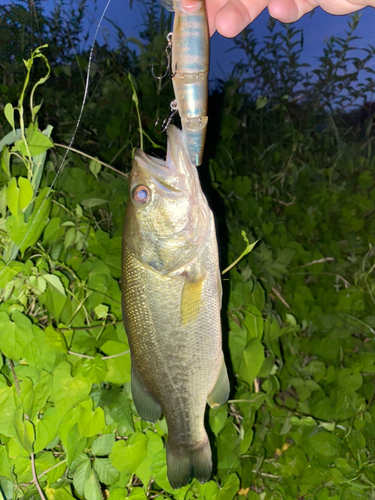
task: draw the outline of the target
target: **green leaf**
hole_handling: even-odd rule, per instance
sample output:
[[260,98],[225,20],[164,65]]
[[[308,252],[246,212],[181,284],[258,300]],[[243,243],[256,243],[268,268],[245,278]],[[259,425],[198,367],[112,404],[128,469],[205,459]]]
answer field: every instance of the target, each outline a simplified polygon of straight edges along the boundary
[[264,353],[264,347],[258,339],[252,339],[247,345],[242,355],[242,358],[240,366],[239,375],[242,380],[246,381],[248,385],[251,385],[258,374],[262,366],[263,362],[265,358]]
[[0,312],[0,347],[5,356],[16,361],[20,360],[27,345],[33,338],[33,332],[30,320],[20,312],[16,311],[12,316],[13,321],[9,318],[8,314],[4,312]]
[[127,497],[128,499],[128,493],[126,489],[122,488],[117,488],[113,490],[111,490],[110,496],[111,500],[125,500]]
[[245,231],[243,229],[241,233],[241,234],[245,241],[247,245],[245,249],[239,257],[229,266],[223,271],[222,270],[222,275],[224,274],[237,265],[238,262],[245,256],[251,252],[259,240],[256,240],[254,243],[250,244]]
[[59,480],[66,470],[67,469],[66,462],[62,462],[64,463],[60,463],[57,467],[55,467],[47,473],[47,477],[48,481],[50,484],[54,483]]
[[223,405],[217,408],[210,408],[209,413],[209,421],[210,427],[212,431],[216,436],[221,431],[225,424],[225,422],[227,418],[227,405]]
[[123,432],[130,433],[134,432],[134,428],[129,398],[126,392],[118,387],[111,387],[111,390],[102,390],[100,405],[109,409],[111,419],[113,419],[117,426],[121,426],[124,430]]
[[70,227],[66,233],[65,235],[64,242],[64,248],[66,249],[73,244],[76,238],[77,231],[75,227]]
[[254,305],[248,304],[244,313],[245,317],[244,318],[244,325],[248,332],[248,340],[253,338],[257,338],[258,340],[262,339],[264,327],[264,323],[263,318],[261,313]]
[[6,197],[7,189],[6,185],[5,187],[4,185],[0,191],[0,214],[3,218],[6,216],[7,206]]
[[20,384],[20,397],[22,402],[23,408],[24,413],[30,417],[31,415],[33,405],[34,395],[34,384],[32,380],[25,376]]
[[92,399],[84,401],[80,405],[80,411],[78,423],[78,427],[81,437],[89,437],[94,436],[102,431],[105,426],[105,421],[103,409],[99,407],[95,409],[95,411],[92,410]]
[[114,434],[105,434],[101,436],[100,436],[93,442],[91,450],[93,455],[98,456],[107,455],[110,453],[115,442],[115,438]]
[[45,293],[39,297],[40,302],[44,304],[49,312],[54,317],[56,321],[59,321],[62,312],[67,302],[66,297],[59,293],[57,293],[54,287],[50,285],[47,289]]
[[95,177],[97,179],[98,179],[98,175],[101,170],[101,163],[95,159],[90,161],[89,168],[91,172]]
[[12,388],[8,386],[3,377],[0,377],[0,411],[1,415],[0,422],[0,433],[6,436],[12,437],[16,434],[13,426],[13,419],[16,407],[12,390]]
[[148,484],[151,478],[152,473],[151,468],[154,456],[164,449],[164,445],[161,436],[147,429],[146,434],[148,440],[147,443],[147,454],[145,458],[142,462],[137,469],[137,475],[141,480],[143,484]]
[[79,374],[73,377],[71,375],[71,365],[67,362],[62,362],[53,370],[53,387],[51,397],[55,404],[62,412],[66,412],[70,408],[87,398],[91,389],[91,383],[86,378]]
[[20,247],[21,253],[23,255],[26,249],[34,245],[38,240],[47,222],[51,206],[51,199],[46,197],[49,192],[49,188],[44,188],[35,200],[33,211],[27,223],[13,215],[9,217],[6,223],[7,230],[10,237],[15,244]]
[[63,226],[62,228],[61,222],[61,218],[59,217],[53,217],[49,222],[45,228],[44,233],[43,240],[43,244],[49,243],[47,244],[55,243],[61,239],[65,232],[65,230]]
[[104,380],[107,372],[107,366],[105,361],[99,355],[95,355],[94,359],[86,359],[82,364],[81,372],[83,376],[87,378],[90,382],[98,384]]
[[[31,157],[35,157],[51,148],[55,147],[54,146],[51,140],[45,135],[37,130],[30,127],[26,130],[26,134],[25,134],[28,147]],[[27,150],[25,145],[23,141],[18,141],[18,150],[25,156],[27,156]]]
[[109,457],[112,464],[116,469],[130,473],[135,473],[147,454],[147,445],[148,439],[145,434],[142,433],[131,436],[126,442],[122,440],[116,442],[114,445]]
[[7,204],[10,211],[13,216],[18,217],[19,209],[19,188],[17,184],[17,180],[14,176],[9,180],[7,190],[6,196],[7,194]]
[[35,425],[35,429],[36,439],[34,445],[34,452],[37,453],[42,450],[54,440],[58,432],[60,422],[64,415],[56,408],[54,407],[52,408],[48,408],[44,413],[42,418],[37,420]]
[[66,451],[66,457],[68,468],[72,463],[81,453],[85,448],[87,444],[87,438],[80,438],[80,435],[77,424],[74,424],[73,426],[67,433],[64,440],[62,439],[63,444]]
[[147,500],[147,497],[144,488],[138,487],[134,487],[136,488],[133,488],[128,498],[132,498],[134,500]]
[[204,495],[204,499],[207,500],[216,500],[219,493],[219,487],[216,482],[212,481],[210,481],[202,485],[202,491]]
[[86,481],[84,487],[84,494],[87,499],[94,500],[103,500],[100,487],[96,473],[92,468],[89,478]]
[[256,110],[259,110],[265,107],[267,103],[268,100],[266,96],[258,96],[256,102]]
[[22,410],[16,410],[13,420],[13,424],[16,432],[17,437],[20,443],[27,453],[31,454],[32,450],[32,446],[35,439],[34,428],[31,422],[25,419]]
[[109,201],[104,199],[94,198],[89,198],[91,199],[86,199],[81,201],[82,206],[86,208],[92,208],[105,204],[109,203]]
[[103,304],[100,304],[94,308],[95,313],[99,319],[104,319],[107,317],[109,309],[109,307]]
[[25,178],[21,177],[18,178],[19,194],[19,211],[25,211],[25,210],[29,205],[33,198],[34,192],[33,194],[33,189],[29,180]]
[[[130,353],[129,353],[122,356],[106,359],[107,370],[107,374],[105,376],[105,381],[113,384],[117,384],[121,385],[130,382]],[[126,347],[124,344],[123,347],[125,353]],[[111,352],[110,355],[116,354]]]
[[320,456],[326,457],[331,459],[334,457],[340,456],[340,452],[339,443],[337,437],[332,434],[324,431],[309,437],[308,443],[314,454]]
[[[4,147],[1,154],[1,146],[0,149],[0,157],[1,167],[3,171],[4,171],[8,178],[11,176],[10,171],[10,152],[8,147]],[[5,185],[3,189],[8,189]],[[0,145],[2,141],[0,141]]]
[[91,462],[87,454],[87,459],[81,462],[74,473],[73,480],[73,484],[79,495],[83,495],[86,481],[90,478],[91,470]]
[[11,103],[7,103],[4,108],[4,114],[7,120],[11,126],[14,132],[15,129],[14,118],[14,109]]
[[240,489],[240,482],[238,476],[235,474],[231,474],[225,478],[219,493],[217,497],[217,500],[232,500]]
[[68,353],[67,352],[67,348],[66,341],[64,335],[60,332],[54,330],[52,326],[48,326],[45,330],[45,336],[46,340],[51,347],[64,354]]
[[166,453],[165,449],[163,449],[153,457],[153,461],[151,467],[151,471],[156,483],[162,488],[168,491],[172,491],[169,481],[167,477]]
[[94,463],[94,468],[97,473],[99,481],[107,485],[110,485],[116,482],[119,476],[119,471],[113,466],[108,458],[95,458]]
[[10,463],[10,459],[9,461],[7,450],[5,446],[0,444],[0,476],[7,477],[5,478],[11,479],[12,475],[11,474]]
[[57,276],[53,274],[44,274],[43,277],[53,288],[56,291],[60,294],[64,296],[66,296],[65,290],[60,278]]
[[46,486],[44,490],[47,496],[47,500],[75,500],[68,489],[70,490],[70,488],[68,487],[55,489],[49,486]]

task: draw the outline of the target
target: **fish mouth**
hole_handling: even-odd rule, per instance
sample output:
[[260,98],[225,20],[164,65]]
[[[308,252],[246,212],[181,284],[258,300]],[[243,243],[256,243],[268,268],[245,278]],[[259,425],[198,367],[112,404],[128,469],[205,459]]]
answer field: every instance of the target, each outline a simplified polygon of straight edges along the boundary
[[165,161],[158,158],[150,156],[140,149],[137,149],[135,155],[135,161],[150,174],[155,182],[163,191],[182,192],[188,189],[190,178],[190,173],[192,169],[196,169],[190,160],[184,139],[183,132],[174,125],[170,125],[167,130],[168,139],[167,144],[167,156]]

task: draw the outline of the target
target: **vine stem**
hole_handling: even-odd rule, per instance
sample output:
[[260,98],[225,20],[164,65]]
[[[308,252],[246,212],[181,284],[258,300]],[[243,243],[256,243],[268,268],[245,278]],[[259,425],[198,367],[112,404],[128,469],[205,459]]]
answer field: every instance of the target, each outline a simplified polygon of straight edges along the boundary
[[[117,354],[106,356],[101,357],[102,360],[110,359],[122,356],[129,353],[130,351],[128,350]],[[96,357],[92,356],[83,354],[68,350],[68,354],[73,355],[84,358],[90,359],[94,359]]]
[[32,451],[31,456],[31,465],[33,478],[33,482],[35,485],[40,496],[42,500],[46,500],[46,499],[40,486],[38,480],[36,473],[35,462],[34,454]]
[[96,161],[107,168],[110,169],[118,174],[127,178],[128,176],[129,175],[122,172],[114,167],[94,157],[74,148],[70,146],[68,146],[58,143],[54,143],[55,146],[63,148],[69,151],[71,151],[92,160]]
[[[35,456],[33,451],[31,451],[30,460],[31,458],[31,465],[33,481],[32,482],[35,486],[40,496],[41,500],[46,500],[46,499],[40,486],[38,480],[36,473],[35,460]],[[8,358],[10,367],[12,372],[16,389],[16,390],[19,396],[20,394],[20,388],[18,379],[15,371],[13,362],[12,360]],[[29,417],[24,412],[24,417],[29,421],[30,421]]]
[[[39,479],[45,475],[52,470],[58,467],[67,461],[66,459],[63,460],[57,463],[53,466],[45,470],[40,474],[36,477]],[[24,483],[19,484],[19,486],[27,486],[34,483],[31,480],[30,482]]]

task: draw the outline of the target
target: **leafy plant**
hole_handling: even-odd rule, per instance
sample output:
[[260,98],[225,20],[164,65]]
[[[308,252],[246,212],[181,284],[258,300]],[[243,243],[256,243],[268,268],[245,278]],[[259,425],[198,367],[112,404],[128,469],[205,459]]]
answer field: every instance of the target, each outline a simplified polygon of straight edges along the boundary
[[[87,75],[87,53],[58,52],[69,33],[62,30],[60,42],[50,38],[51,47],[38,47],[22,65],[27,79],[15,99],[11,78],[1,89],[5,115],[1,124],[0,223],[2,258],[0,262],[0,494],[7,499],[98,499],[147,498],[284,500],[368,499],[375,495],[374,373],[375,293],[374,167],[372,118],[362,111],[344,112],[353,94],[362,64],[342,79],[340,73],[355,39],[356,17],[351,22],[346,39],[330,39],[318,70],[327,87],[313,80],[307,85],[299,59],[302,50],[301,33],[271,24],[264,58],[249,38],[243,55],[257,55],[252,77],[247,81],[242,69],[216,91],[221,100],[220,140],[201,179],[211,175],[210,201],[223,225],[218,225],[223,263],[235,263],[224,276],[224,348],[230,370],[232,393],[227,405],[208,411],[207,425],[213,444],[215,464],[213,479],[203,486],[197,482],[174,492],[167,481],[164,445],[167,429],[164,419],[154,425],[139,419],[131,397],[129,348],[122,320],[120,290],[121,235],[132,149],[145,137],[146,148],[156,146],[154,123],[161,110],[167,110],[171,89],[152,80],[148,70],[164,56],[161,29],[168,30],[168,23],[154,3],[136,56],[120,33],[119,48],[95,47],[88,98],[74,147],[64,168],[60,166],[81,104],[82,77]],[[58,10],[40,24],[43,43],[49,36],[48,26],[63,24]],[[73,33],[80,33],[82,17],[78,8]],[[334,111],[328,110],[325,99],[337,97]],[[294,95],[303,91],[303,100],[295,107]],[[34,95],[43,96],[43,107],[34,104]],[[56,59],[45,59],[50,50],[60,54]],[[355,134],[352,123],[364,116]],[[157,38],[162,56],[155,52]],[[326,59],[337,57],[330,67]],[[268,85],[260,96],[260,84]]]

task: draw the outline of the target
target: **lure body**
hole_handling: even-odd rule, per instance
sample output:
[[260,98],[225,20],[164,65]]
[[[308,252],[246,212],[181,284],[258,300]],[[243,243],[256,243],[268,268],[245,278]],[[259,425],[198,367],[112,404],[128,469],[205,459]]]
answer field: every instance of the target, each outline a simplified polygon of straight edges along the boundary
[[167,457],[168,478],[173,488],[178,488],[188,483],[193,476],[203,483],[210,479],[212,467],[211,451],[204,425],[204,417],[207,401],[212,408],[218,406],[228,399],[229,383],[222,351],[220,313],[222,293],[214,219],[200,185],[196,167],[190,160],[183,132],[172,125],[168,129],[168,154],[165,162],[147,155],[141,150],[136,151],[129,180],[130,191],[124,224],[122,258],[122,297],[124,322],[130,345],[132,366],[131,379],[133,399],[139,415],[145,420],[156,421],[163,412],[168,426]]
[[195,166],[199,166],[202,162],[208,118],[207,113],[208,91],[209,49],[209,35],[206,9],[204,0],[198,4],[198,9],[193,12],[183,10],[180,1],[176,0],[161,1],[166,8],[175,12],[173,28],[172,49],[172,68],[174,92],[191,161]]

